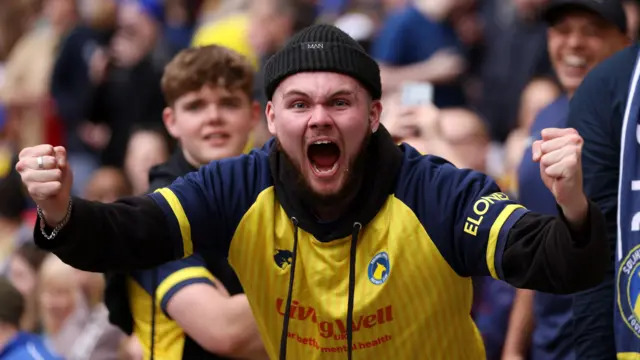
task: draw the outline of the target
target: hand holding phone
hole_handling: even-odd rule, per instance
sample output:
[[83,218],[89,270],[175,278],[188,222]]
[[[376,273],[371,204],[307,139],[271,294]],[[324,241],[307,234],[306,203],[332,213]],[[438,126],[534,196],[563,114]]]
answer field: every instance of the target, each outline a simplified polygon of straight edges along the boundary
[[402,87],[401,98],[401,102],[403,106],[416,106],[421,105],[432,104],[433,100],[434,87],[431,83],[425,82],[407,82]]

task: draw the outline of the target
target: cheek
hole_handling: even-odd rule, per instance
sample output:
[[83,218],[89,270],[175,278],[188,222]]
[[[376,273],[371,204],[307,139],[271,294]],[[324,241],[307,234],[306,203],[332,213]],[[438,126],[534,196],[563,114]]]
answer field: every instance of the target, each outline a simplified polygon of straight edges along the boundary
[[558,61],[561,55],[562,41],[559,39],[551,37],[548,44],[548,50],[550,57],[551,61],[554,62]]
[[176,122],[175,128],[178,133],[178,136],[182,137],[187,136],[192,137],[199,134],[202,127],[205,121],[205,114],[189,114],[191,113],[183,115],[179,122]]
[[615,41],[609,41],[603,42],[598,39],[594,39],[588,43],[589,54],[590,53],[595,55],[589,69],[590,70],[594,67],[599,63],[607,58],[611,55],[616,51],[619,44]]
[[369,126],[369,121],[363,122],[359,120],[358,121],[350,120],[352,121],[337,122],[338,129],[340,130],[342,136],[345,141],[345,145],[349,154],[355,154],[359,150],[366,135],[371,132],[371,128]]
[[235,134],[240,135],[244,135],[252,130],[253,123],[252,122],[252,116],[251,111],[243,109],[237,110],[230,110],[226,112],[224,117],[227,121],[229,131],[233,132]]

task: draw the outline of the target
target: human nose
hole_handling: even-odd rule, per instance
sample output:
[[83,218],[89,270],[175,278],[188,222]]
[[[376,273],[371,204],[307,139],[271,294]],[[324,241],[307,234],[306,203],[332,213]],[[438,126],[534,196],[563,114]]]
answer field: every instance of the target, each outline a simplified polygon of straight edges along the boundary
[[319,105],[314,109],[311,115],[311,119],[309,121],[308,126],[313,129],[326,128],[330,127],[334,125],[333,121],[329,113],[324,106]]
[[207,107],[207,120],[212,123],[217,123],[221,121],[222,117],[220,107],[216,104],[212,104]]

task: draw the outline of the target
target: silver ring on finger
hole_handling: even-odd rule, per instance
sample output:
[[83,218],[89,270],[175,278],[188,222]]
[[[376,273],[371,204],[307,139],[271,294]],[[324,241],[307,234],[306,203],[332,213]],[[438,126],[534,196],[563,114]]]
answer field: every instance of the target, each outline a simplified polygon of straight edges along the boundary
[[44,169],[44,165],[43,156],[39,156],[38,158],[37,156],[37,161],[38,167],[41,171],[42,170]]

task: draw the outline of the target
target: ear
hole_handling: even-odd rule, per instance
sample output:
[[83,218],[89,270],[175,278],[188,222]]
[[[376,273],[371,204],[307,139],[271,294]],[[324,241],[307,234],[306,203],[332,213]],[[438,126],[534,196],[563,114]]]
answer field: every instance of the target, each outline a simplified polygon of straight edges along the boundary
[[180,133],[176,125],[175,110],[171,107],[166,107],[163,111],[163,120],[165,127],[170,135],[174,138],[178,139],[180,137]]
[[369,113],[369,125],[372,133],[374,133],[378,130],[383,107],[380,100],[375,100],[371,102]]
[[276,136],[275,119],[275,113],[273,103],[269,101],[266,106],[265,110],[265,114],[269,131],[270,132],[272,136]]

